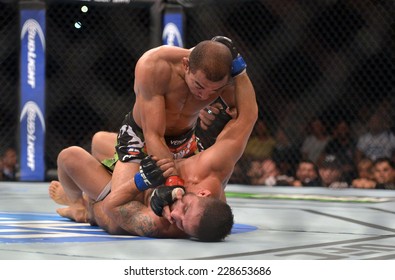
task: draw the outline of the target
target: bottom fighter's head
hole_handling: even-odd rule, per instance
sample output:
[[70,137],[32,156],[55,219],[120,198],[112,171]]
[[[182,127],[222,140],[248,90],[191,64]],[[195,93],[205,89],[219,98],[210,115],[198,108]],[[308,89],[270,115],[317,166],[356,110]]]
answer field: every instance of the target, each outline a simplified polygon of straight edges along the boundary
[[198,194],[190,193],[185,194],[181,199],[177,199],[170,207],[171,211],[170,215],[176,226],[192,237],[196,238],[200,241],[211,242],[215,242],[223,240],[230,232],[234,223],[232,211],[228,204],[218,199],[210,197],[204,192]]

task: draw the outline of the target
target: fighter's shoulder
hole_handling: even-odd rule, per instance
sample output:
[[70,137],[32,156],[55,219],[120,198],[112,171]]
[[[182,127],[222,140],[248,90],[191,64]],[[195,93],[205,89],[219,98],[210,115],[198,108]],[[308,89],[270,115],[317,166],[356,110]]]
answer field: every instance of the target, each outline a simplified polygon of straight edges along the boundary
[[171,46],[160,46],[149,50],[142,55],[138,62],[138,65],[151,65],[153,64],[157,66],[159,62],[159,64],[171,66],[173,64],[180,63],[182,57],[187,56],[190,51],[182,48]]

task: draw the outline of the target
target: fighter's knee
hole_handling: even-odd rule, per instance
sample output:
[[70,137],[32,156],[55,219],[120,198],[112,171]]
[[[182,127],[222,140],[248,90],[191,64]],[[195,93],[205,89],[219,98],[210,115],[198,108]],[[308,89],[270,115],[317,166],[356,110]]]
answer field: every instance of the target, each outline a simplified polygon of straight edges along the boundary
[[64,149],[58,154],[57,161],[58,166],[62,166],[70,164],[75,164],[77,161],[78,163],[78,158],[81,154],[81,151],[83,151],[83,148],[76,146],[72,146]]
[[115,151],[115,145],[117,137],[117,133],[102,131],[98,131],[100,132],[95,133],[92,138],[91,149],[91,153],[94,157],[100,161],[104,160],[105,159],[110,158],[114,155]]
[[100,143],[105,136],[105,133],[107,132],[102,131],[98,131],[100,132],[97,132],[93,135],[92,140],[92,145],[97,145],[95,144]]
[[112,132],[103,131],[99,131],[94,134],[92,138],[92,146],[99,145],[103,144],[101,143],[106,143],[110,142],[111,144],[115,143],[117,135],[116,133]]

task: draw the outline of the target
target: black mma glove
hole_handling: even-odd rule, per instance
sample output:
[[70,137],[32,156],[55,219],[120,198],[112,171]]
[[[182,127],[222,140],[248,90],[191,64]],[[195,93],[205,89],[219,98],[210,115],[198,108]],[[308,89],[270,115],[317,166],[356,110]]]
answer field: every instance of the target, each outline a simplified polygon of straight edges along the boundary
[[226,111],[227,106],[222,99],[223,98],[218,97],[213,103],[219,103],[222,105],[222,109],[220,109],[218,114],[215,114],[215,119],[211,125],[205,130],[201,128],[200,119],[198,119],[195,134],[199,141],[203,147],[203,149],[207,149],[215,143],[217,137],[226,125],[232,118]]
[[159,186],[165,184],[165,179],[163,175],[163,171],[156,165],[156,161],[150,156],[146,156],[140,163],[139,172],[135,173],[134,179],[136,186],[139,191],[144,191],[150,188]]
[[180,177],[176,176],[170,176],[166,181],[165,186],[156,188],[153,192],[151,196],[150,205],[154,213],[158,216],[162,217],[163,208],[167,205],[172,204],[176,199],[176,193],[180,188],[184,194],[185,193],[184,182]]
[[213,41],[219,42],[227,46],[231,52],[233,59],[232,66],[232,70],[231,74],[233,78],[234,77],[240,74],[245,71],[247,66],[246,63],[234,45],[231,39],[228,38],[223,36],[217,36],[210,39]]

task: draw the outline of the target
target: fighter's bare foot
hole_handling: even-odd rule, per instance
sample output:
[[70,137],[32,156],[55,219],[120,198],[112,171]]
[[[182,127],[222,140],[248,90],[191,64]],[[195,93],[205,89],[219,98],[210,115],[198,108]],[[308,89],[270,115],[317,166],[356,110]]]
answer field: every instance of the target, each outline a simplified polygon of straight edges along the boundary
[[88,214],[85,208],[74,207],[70,206],[71,207],[61,208],[60,208],[56,210],[59,215],[63,217],[68,218],[76,222],[83,223],[87,223],[88,221]]
[[58,204],[63,205],[70,205],[70,202],[62,186],[59,181],[51,181],[48,191],[49,191],[49,195],[52,200]]

